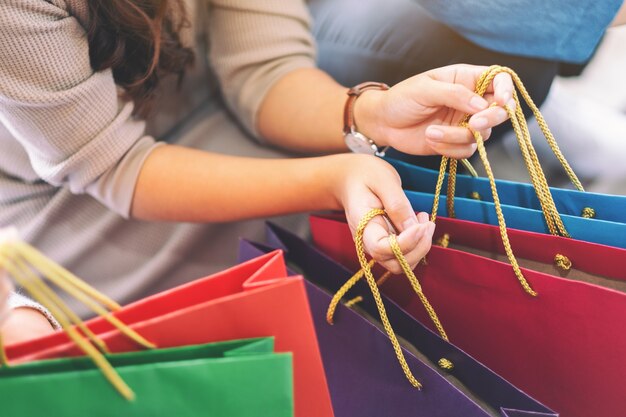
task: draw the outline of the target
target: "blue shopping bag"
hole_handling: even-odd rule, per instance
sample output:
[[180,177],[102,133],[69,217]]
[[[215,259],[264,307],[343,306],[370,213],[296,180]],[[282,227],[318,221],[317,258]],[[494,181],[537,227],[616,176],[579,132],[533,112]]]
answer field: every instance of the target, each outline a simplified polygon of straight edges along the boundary
[[[480,158],[489,179],[475,179],[457,175],[457,161],[443,157],[439,172],[417,168],[402,162],[389,160],[399,173],[402,179],[403,187],[416,210],[432,211],[434,216],[441,214],[468,220],[499,225],[502,231],[503,244],[507,244],[506,225],[513,228],[568,237],[601,244],[626,248],[626,197],[587,193],[561,151],[545,120],[515,72],[509,68],[492,66],[482,74],[477,83],[475,93],[483,95],[498,74],[506,73],[512,78],[516,88],[513,95],[516,106],[505,106],[517,138],[522,157],[533,185],[504,181],[496,181],[489,162],[483,138],[480,132],[472,131]],[[522,111],[520,95],[531,109],[551,150],[578,191],[557,190],[549,186],[530,136],[525,116]],[[439,207],[440,193],[443,188],[448,188],[445,203],[447,210]],[[467,114],[459,125],[465,126],[469,118]],[[449,164],[449,175],[444,174]],[[509,258],[513,259],[513,254],[509,253]]]
[[[619,196],[590,193],[572,190],[550,188],[553,199],[568,232],[575,239],[622,248],[626,248],[626,196]],[[549,233],[539,201],[531,184],[500,180],[496,180],[496,185],[507,227],[539,233]],[[457,174],[454,204],[456,218],[498,226],[498,220],[488,179]],[[400,174],[405,192],[415,211],[431,212],[437,180],[439,172],[391,159],[387,159]],[[441,195],[437,215],[446,216],[446,195]],[[591,209],[596,213],[594,218],[583,217],[582,212]],[[448,173],[441,188],[447,188]]]
[[[619,223],[626,223],[626,196],[600,194],[567,189],[553,188],[551,186],[550,190],[557,208],[560,214],[576,217],[581,217],[591,209],[595,214],[593,219]],[[396,169],[402,178],[403,187],[407,190],[433,193],[439,173],[440,172],[392,159],[386,159]],[[536,210],[541,210],[541,205],[531,184],[502,180],[496,180],[497,189],[502,204]],[[463,198],[472,198],[493,203],[493,199],[488,178],[456,174],[456,196]],[[443,186],[444,190],[447,186],[447,174]]]

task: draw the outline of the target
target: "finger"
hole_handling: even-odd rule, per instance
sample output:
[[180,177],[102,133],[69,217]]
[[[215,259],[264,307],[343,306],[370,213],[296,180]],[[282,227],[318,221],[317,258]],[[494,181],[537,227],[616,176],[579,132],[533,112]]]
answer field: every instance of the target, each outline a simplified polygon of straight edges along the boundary
[[380,263],[391,259],[394,256],[388,242],[388,238],[391,232],[384,220],[379,216],[371,221],[365,228],[363,235],[363,242],[366,252],[375,260]]
[[[378,223],[373,223],[367,226],[364,232],[364,242],[368,252],[378,263],[396,259],[389,241],[389,237],[390,233],[385,226]],[[398,237],[398,242],[403,253],[413,250],[425,233],[429,228],[429,222],[422,224],[415,224],[403,232]],[[399,239],[402,235],[402,240]]]
[[413,269],[428,252],[432,244],[432,239],[435,229],[435,224],[431,222],[420,225],[422,229],[415,232],[404,233],[398,236],[397,240],[400,247],[405,258],[411,267]]
[[381,181],[372,185],[372,190],[376,196],[378,196],[387,215],[397,233],[400,233],[412,226],[418,224],[417,216],[404,192],[399,184],[390,184],[385,181]]
[[514,89],[514,85],[513,81],[511,77],[508,73],[499,73],[488,88],[487,92],[493,92],[495,101],[498,105],[503,106],[509,103],[512,98]]
[[492,129],[491,128],[489,129],[478,132],[482,135],[481,136],[485,141],[489,139],[492,133]]
[[[434,223],[430,222],[424,224],[420,224],[417,228],[412,228],[397,237],[397,241],[403,254],[404,258],[408,263],[411,270],[415,268],[430,249],[432,244],[432,238],[435,228]],[[404,271],[400,263],[391,249],[389,242],[388,238],[386,244],[389,245],[389,251],[391,256],[376,261],[386,269],[395,274],[402,274]]]
[[469,126],[473,129],[477,131],[485,130],[491,128],[500,124],[509,119],[507,111],[503,108],[498,106],[494,106],[473,115],[469,120]]
[[462,145],[469,145],[475,142],[473,135],[470,130],[465,127],[457,126],[431,125],[426,130],[426,138],[429,144]]
[[462,159],[471,157],[477,149],[477,144],[475,143],[465,145],[460,145],[438,144],[431,144],[432,148],[437,154],[445,156],[449,158],[458,159]]
[[419,212],[418,214],[417,212],[417,217],[418,221],[420,224],[429,222],[430,216],[428,213],[424,212]]
[[465,113],[473,114],[488,107],[488,102],[482,97],[476,94],[464,85],[430,79],[424,82],[420,97],[420,101],[424,104],[431,107],[442,106],[448,107],[459,111]]

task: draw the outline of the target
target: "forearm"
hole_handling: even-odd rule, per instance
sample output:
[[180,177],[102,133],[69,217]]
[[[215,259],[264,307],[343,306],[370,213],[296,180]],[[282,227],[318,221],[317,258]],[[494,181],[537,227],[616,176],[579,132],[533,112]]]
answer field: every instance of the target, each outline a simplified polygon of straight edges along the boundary
[[171,145],[156,148],[150,155],[141,170],[135,190],[131,214],[135,219],[192,222],[220,222],[314,210],[336,209],[341,208],[333,192],[334,180],[332,176],[334,162],[333,157],[307,158],[286,160],[241,158],[215,154]]
[[264,101],[259,112],[258,127],[262,136],[275,145],[301,152],[315,152],[322,153],[343,152],[347,150],[343,139],[342,126],[343,107],[345,103],[347,89],[336,82],[329,75],[318,69],[302,69],[294,71],[283,78],[271,89]]
[[[302,69],[293,72],[284,77],[270,90],[261,107],[258,120],[260,133],[272,144],[296,151],[314,153],[338,153],[347,151],[343,133],[343,118],[348,88],[341,85],[320,69]],[[371,90],[363,93],[355,103],[353,111],[358,130],[381,145],[385,145],[384,139],[378,132],[379,123],[376,112],[372,111],[374,103],[384,92]]]

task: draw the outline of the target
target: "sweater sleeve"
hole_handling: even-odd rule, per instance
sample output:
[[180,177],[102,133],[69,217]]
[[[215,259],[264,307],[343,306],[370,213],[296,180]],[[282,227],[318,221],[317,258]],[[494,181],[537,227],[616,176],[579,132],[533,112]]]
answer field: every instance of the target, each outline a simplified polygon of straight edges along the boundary
[[143,161],[156,144],[153,138],[144,135],[144,123],[132,118],[133,104],[120,99],[111,71],[94,72],[90,66],[88,41],[83,26],[69,11],[63,0],[3,0],[0,4],[0,120],[25,149],[34,170],[41,179],[55,186],[67,188],[75,194],[88,193],[108,207],[126,218],[129,214],[135,183]]
[[61,329],[61,326],[54,316],[44,307],[40,304],[30,299],[25,296],[18,293],[10,293],[8,300],[8,308],[12,310],[12,309],[23,308],[29,308],[37,311],[44,315],[48,321],[55,330]]
[[209,60],[219,80],[223,95],[229,107],[248,131],[258,137],[257,124],[257,113],[267,93],[277,81],[291,71],[301,68],[310,68],[315,66],[315,45],[311,30],[311,20],[304,0],[210,0],[209,20],[208,25],[210,44]]

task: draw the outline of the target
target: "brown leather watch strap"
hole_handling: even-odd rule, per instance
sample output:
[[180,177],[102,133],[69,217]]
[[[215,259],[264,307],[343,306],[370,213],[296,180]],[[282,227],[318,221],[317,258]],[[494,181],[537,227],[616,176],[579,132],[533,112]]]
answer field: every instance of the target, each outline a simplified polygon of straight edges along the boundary
[[379,90],[387,90],[390,88],[387,84],[378,82],[364,82],[353,87],[347,91],[348,96],[344,108],[344,134],[348,134],[355,128],[354,113],[354,104],[357,98],[365,91],[374,89]]

